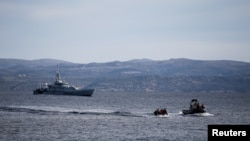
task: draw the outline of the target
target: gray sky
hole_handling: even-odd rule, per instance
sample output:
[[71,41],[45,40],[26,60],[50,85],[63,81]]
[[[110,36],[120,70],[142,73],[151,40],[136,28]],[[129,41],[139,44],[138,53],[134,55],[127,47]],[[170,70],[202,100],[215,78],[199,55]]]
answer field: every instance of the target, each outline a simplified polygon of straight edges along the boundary
[[204,60],[234,60],[250,62],[250,0],[74,0],[60,0],[56,1],[48,0],[37,1],[31,0],[0,0],[0,58],[37,59],[47,58],[58,59],[80,63],[119,61],[123,61],[146,58],[156,60],[166,60],[172,58],[184,58]]

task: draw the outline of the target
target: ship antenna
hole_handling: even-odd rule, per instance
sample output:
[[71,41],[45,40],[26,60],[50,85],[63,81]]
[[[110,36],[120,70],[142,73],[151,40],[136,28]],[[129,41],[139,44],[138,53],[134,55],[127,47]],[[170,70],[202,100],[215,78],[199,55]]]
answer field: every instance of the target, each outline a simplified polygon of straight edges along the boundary
[[56,77],[56,81],[57,81],[61,80],[60,75],[59,69],[59,65],[57,65]]

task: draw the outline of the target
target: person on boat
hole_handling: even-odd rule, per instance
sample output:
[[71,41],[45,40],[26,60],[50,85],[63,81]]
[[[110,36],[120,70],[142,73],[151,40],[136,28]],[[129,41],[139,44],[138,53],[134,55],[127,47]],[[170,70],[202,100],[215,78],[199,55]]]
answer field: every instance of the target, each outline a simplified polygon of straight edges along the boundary
[[156,115],[158,115],[160,112],[160,110],[158,109],[153,113]]
[[198,110],[198,112],[201,108],[199,102],[197,102],[196,105],[196,110]]
[[195,110],[199,107],[198,106],[196,102],[190,105],[190,110]]
[[163,110],[163,114],[168,114],[167,110],[166,109],[165,107]]
[[201,107],[201,109],[204,110],[205,108],[205,106],[202,102]]

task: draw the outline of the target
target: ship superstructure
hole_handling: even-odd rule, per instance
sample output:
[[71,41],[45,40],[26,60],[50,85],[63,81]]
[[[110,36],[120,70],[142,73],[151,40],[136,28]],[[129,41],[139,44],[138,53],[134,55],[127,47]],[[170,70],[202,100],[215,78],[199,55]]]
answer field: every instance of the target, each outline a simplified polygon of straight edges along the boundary
[[45,82],[45,86],[40,87],[34,90],[33,93],[34,94],[44,94],[61,95],[68,95],[85,96],[92,96],[93,92],[94,94],[94,89],[79,88],[72,85],[71,85],[65,81],[61,79],[60,70],[59,72],[59,68],[57,65],[56,78],[56,79],[54,83],[49,85],[46,83]]

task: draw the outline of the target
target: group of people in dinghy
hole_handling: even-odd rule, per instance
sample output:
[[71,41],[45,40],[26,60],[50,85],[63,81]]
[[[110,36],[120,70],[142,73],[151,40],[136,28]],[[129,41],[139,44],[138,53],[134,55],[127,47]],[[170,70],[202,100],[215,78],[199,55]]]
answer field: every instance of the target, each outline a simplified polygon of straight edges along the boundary
[[168,113],[166,109],[166,108],[162,109],[158,109],[154,111],[154,115],[168,115]]
[[[205,107],[205,106],[202,102],[202,104],[199,103],[197,99],[192,99],[190,103],[190,105],[189,110],[182,110],[182,113],[185,114],[189,114],[202,113],[206,112]],[[162,108],[164,109],[158,109],[154,111],[154,115],[168,115],[168,113],[166,109],[167,108]]]

